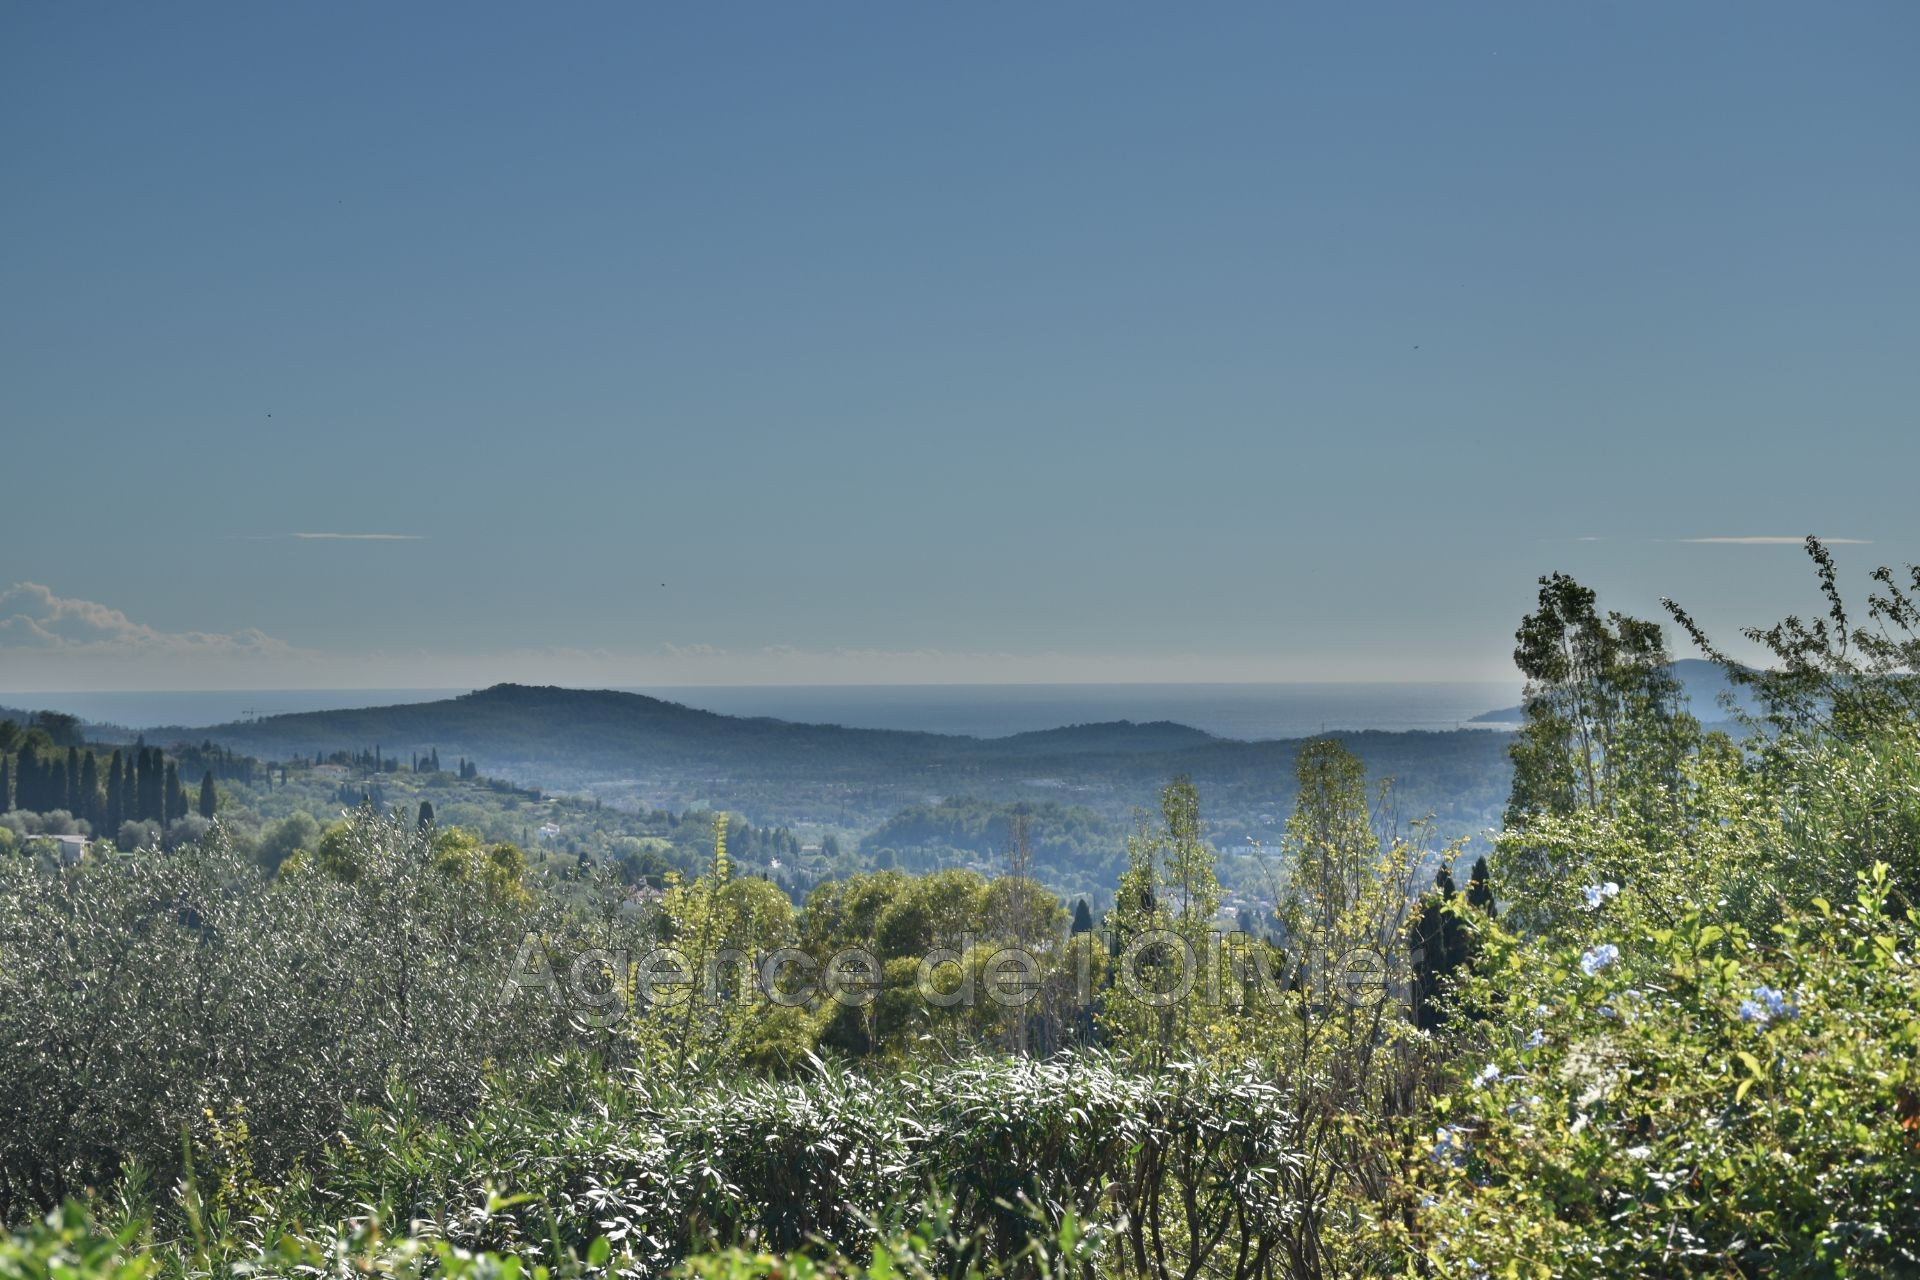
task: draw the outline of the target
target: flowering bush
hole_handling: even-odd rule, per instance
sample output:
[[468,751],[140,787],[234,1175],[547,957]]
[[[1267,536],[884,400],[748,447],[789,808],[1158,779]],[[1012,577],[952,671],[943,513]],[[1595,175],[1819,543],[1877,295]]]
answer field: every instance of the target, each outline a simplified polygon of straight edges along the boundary
[[1654,1274],[1920,1275],[1920,972],[1915,959],[1916,914],[1893,903],[1887,867],[1863,875],[1855,902],[1836,908],[1820,899],[1761,939],[1698,916],[1583,949],[1489,933],[1483,968],[1462,1003],[1478,1010],[1487,1066],[1439,1106],[1444,1123],[1425,1168],[1420,1227],[1425,1249],[1441,1274],[1608,1276]]

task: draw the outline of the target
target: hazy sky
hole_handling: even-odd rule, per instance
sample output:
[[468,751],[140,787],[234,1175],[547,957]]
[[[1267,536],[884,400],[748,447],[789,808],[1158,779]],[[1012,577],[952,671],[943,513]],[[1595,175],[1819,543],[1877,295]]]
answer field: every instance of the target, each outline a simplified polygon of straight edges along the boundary
[[1669,593],[1728,627],[1811,604],[1803,557],[1790,545],[1686,539],[1834,536],[1849,568],[1919,558],[1920,9],[1910,4],[857,4],[5,5],[0,28],[0,688],[878,680],[1442,678],[1500,676],[1537,574],[1565,568],[1637,613]]

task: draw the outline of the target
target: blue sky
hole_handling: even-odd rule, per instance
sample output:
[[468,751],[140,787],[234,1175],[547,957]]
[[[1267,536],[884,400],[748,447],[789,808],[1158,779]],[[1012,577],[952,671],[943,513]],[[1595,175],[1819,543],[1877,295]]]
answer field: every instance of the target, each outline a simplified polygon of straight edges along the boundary
[[1810,578],[1793,546],[1681,539],[1829,535],[1851,569],[1920,557],[1914,406],[1920,403],[1920,83],[1911,72],[1920,12],[1907,4],[809,5],[10,5],[0,17],[0,688],[900,680],[1498,678],[1537,574],[1564,568],[1636,613],[1673,594],[1725,628],[1809,606]]

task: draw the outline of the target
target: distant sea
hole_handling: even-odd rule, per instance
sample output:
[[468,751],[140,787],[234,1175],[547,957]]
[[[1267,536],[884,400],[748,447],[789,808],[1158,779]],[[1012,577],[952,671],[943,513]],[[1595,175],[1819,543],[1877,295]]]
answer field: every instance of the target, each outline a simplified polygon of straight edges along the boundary
[[[737,717],[764,716],[798,722],[995,737],[1068,725],[1121,720],[1174,721],[1224,737],[1249,740],[1304,737],[1330,730],[1448,730],[1465,727],[1473,716],[1518,702],[1519,682],[1454,682],[1442,683],[1131,684],[643,687],[629,690]],[[66,711],[88,720],[136,728],[167,726],[203,727],[259,715],[432,701],[466,692],[460,688],[0,694],[0,706]]]

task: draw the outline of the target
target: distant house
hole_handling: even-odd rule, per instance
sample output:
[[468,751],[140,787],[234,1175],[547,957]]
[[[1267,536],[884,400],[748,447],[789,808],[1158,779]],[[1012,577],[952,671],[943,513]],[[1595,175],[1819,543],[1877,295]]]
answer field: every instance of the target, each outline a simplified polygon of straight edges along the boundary
[[643,882],[628,893],[622,904],[622,912],[629,914],[634,914],[658,908],[665,895],[663,891]]
[[57,853],[63,865],[72,865],[81,861],[90,850],[91,840],[87,837],[76,835],[42,835],[29,838],[32,841],[47,841],[52,847],[52,852]]

